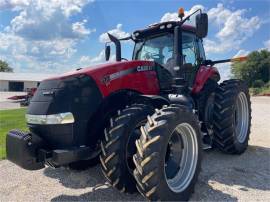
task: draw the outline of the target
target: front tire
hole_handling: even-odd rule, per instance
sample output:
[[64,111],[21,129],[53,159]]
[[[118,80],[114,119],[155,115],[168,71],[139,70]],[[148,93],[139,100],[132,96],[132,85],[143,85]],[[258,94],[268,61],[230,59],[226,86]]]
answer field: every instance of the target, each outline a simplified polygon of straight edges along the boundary
[[192,193],[199,174],[201,163],[201,156],[202,152],[201,145],[201,137],[199,123],[197,117],[189,109],[184,106],[178,105],[172,105],[168,107],[164,107],[160,110],[156,110],[156,112],[153,116],[149,117],[146,125],[141,128],[141,137],[136,142],[137,152],[133,158],[136,168],[134,174],[139,192],[149,200],[154,201],[160,200],[163,201],[183,201],[188,200]]
[[227,80],[222,83],[217,90],[216,93],[214,109],[214,128],[214,137],[213,141],[216,147],[222,151],[226,153],[235,154],[241,154],[247,149],[250,132],[251,120],[251,105],[249,91],[247,85],[243,81],[237,80]]
[[101,143],[101,153],[100,158],[102,170],[104,175],[112,186],[113,186],[122,192],[126,192],[131,193],[137,191],[136,186],[136,182],[133,176],[134,164],[132,158],[136,151],[135,140],[140,137],[140,126],[144,125],[146,121],[147,115],[150,115],[154,113],[154,109],[150,106],[141,104],[134,104],[129,107],[123,110],[119,111],[117,116],[111,119],[110,123],[110,127],[105,129],[105,139]]

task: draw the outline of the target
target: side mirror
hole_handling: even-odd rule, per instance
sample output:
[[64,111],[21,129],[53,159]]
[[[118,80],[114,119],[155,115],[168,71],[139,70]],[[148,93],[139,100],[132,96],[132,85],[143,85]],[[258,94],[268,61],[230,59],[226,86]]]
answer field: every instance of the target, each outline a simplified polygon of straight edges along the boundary
[[105,57],[106,61],[108,61],[110,57],[110,51],[111,53],[110,49],[111,51],[110,45],[106,44],[105,47]]
[[207,36],[208,30],[208,15],[205,13],[201,13],[197,15],[196,16],[196,34],[199,38],[203,38]]

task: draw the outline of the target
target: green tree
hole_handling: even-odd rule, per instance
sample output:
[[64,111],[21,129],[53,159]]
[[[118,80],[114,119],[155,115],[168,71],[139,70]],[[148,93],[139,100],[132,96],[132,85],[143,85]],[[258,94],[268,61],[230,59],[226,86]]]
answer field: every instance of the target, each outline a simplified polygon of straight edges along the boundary
[[0,72],[13,72],[13,69],[9,66],[7,62],[0,60]]
[[270,52],[267,50],[262,50],[260,51],[255,51],[249,54],[248,57],[247,61],[243,62],[234,62],[232,65],[232,73],[234,77],[246,81],[250,88],[251,87],[256,87],[253,85],[257,85],[256,86],[260,83],[265,83],[269,82],[270,76]]

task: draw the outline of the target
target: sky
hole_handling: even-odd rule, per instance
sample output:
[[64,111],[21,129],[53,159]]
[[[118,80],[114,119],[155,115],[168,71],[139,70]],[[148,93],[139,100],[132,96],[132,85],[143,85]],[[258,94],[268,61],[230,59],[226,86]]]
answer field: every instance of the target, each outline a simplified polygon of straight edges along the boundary
[[[255,50],[270,49],[270,0],[208,0],[204,1],[182,0],[159,0],[133,0],[129,1],[103,0],[0,0],[0,59],[8,62],[15,72],[48,73],[57,74],[66,72],[76,68],[89,66],[104,62],[104,44],[108,39],[105,33],[109,32],[119,37],[126,37],[135,30],[144,28],[153,23],[177,19],[177,12],[179,7],[183,7],[187,13],[198,8],[208,13],[209,23],[208,35],[203,42],[208,60],[223,59],[245,55]],[[131,59],[133,43],[123,43],[123,56]],[[229,65],[221,65],[220,70],[224,77],[229,77]]]

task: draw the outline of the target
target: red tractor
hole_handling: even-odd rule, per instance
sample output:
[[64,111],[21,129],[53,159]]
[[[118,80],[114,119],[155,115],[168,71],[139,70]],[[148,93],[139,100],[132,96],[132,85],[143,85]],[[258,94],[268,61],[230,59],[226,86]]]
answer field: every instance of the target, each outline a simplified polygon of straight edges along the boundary
[[[116,45],[116,62],[96,66],[77,70],[57,77],[44,80],[38,88],[32,99],[26,115],[26,119],[30,132],[26,133],[16,130],[10,131],[7,136],[7,158],[18,165],[25,169],[32,170],[40,169],[47,165],[53,167],[67,166],[74,169],[81,169],[90,165],[94,165],[100,161],[104,175],[113,186],[123,192],[131,193],[137,190],[149,200],[172,200],[177,201],[188,200],[193,191],[200,171],[203,148],[215,147],[229,154],[241,154],[247,149],[249,137],[251,117],[250,98],[247,86],[241,80],[228,80],[218,84],[220,77],[219,72],[213,65],[217,63],[227,62],[233,60],[212,61],[206,59],[203,47],[202,40],[207,35],[208,27],[208,15],[198,10],[185,18],[181,8],[179,14],[180,20],[155,24],[144,29],[135,31],[129,38],[119,39],[108,33],[111,41]],[[132,61],[125,61],[121,56],[121,40],[133,40],[135,44]],[[183,25],[189,18],[196,15],[196,26]],[[110,47],[107,43],[105,51],[107,61],[110,55]]]

